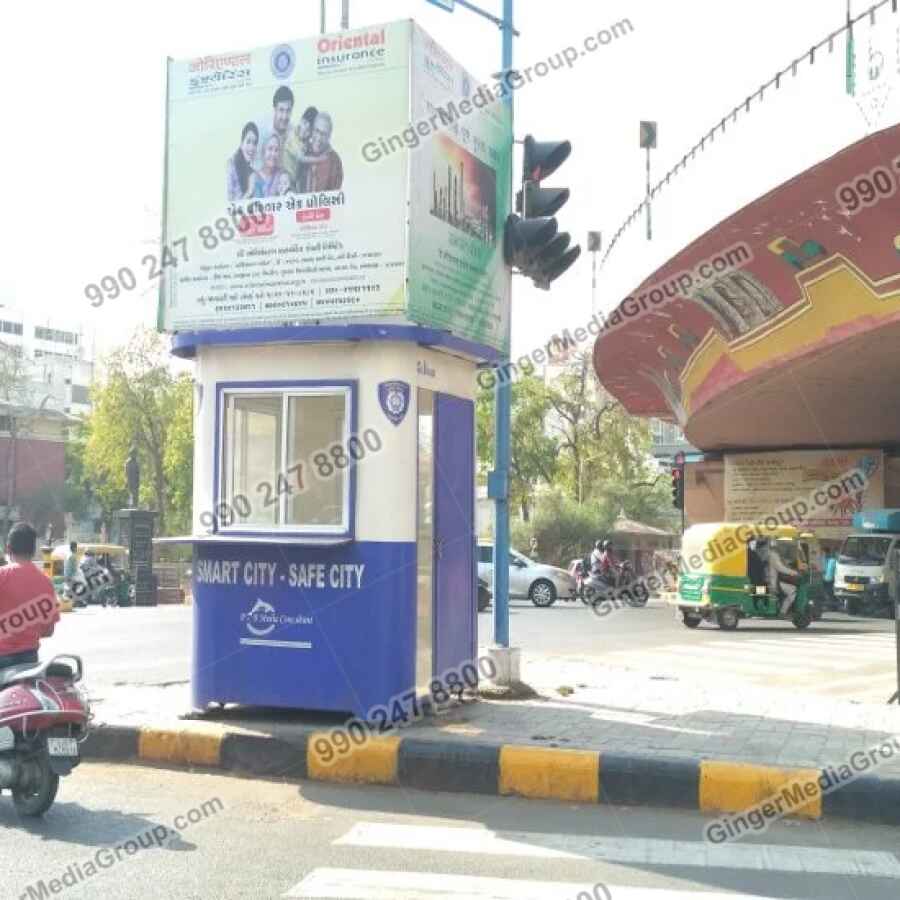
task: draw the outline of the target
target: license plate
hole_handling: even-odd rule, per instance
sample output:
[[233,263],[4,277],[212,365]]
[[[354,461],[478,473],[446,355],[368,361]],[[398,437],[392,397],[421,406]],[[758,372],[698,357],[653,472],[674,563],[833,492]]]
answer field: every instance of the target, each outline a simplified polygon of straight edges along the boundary
[[850,591],[864,591],[865,586],[861,584],[850,583],[846,584],[846,589]]
[[48,738],[47,742],[48,750],[48,754],[52,756],[71,757],[78,757],[78,748],[77,741],[73,738]]

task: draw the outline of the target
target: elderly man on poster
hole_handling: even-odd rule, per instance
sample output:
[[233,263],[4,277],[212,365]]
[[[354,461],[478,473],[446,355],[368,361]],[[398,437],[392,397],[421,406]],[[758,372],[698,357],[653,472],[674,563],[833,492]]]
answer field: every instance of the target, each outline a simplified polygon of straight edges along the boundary
[[343,182],[343,169],[340,157],[331,146],[333,123],[331,116],[325,112],[319,112],[316,117],[310,141],[310,149],[313,156],[307,163],[305,193],[339,190]]

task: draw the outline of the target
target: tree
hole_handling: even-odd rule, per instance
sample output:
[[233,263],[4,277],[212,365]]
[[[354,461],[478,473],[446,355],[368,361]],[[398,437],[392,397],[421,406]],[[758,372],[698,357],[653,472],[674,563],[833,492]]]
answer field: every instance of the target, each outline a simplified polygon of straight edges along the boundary
[[591,354],[583,353],[572,358],[565,371],[548,385],[547,394],[552,413],[548,420],[551,432],[556,435],[559,447],[558,484],[576,502],[598,504],[602,519],[612,521],[623,509],[629,517],[650,524],[669,525],[671,504],[666,485],[650,455],[651,437],[648,423],[629,414],[620,403],[605,392],[596,380]]
[[89,420],[85,459],[86,470],[96,496],[107,515],[124,504],[128,495],[124,467],[131,445],[136,446],[142,471],[140,503],[158,511],[159,534],[167,534],[170,524],[180,524],[189,519],[192,473],[192,381],[188,375],[175,376],[168,366],[168,354],[162,337],[154,332],[137,331],[126,346],[115,351],[104,361],[102,382],[95,387],[92,398],[94,408]]
[[[555,478],[557,466],[557,443],[546,431],[545,420],[550,409],[546,388],[538,377],[524,376],[511,386],[511,416],[510,505],[519,507],[523,520],[528,521],[535,487],[542,482],[550,485]],[[492,391],[480,391],[476,403],[477,441],[478,455],[482,470],[493,468],[494,454],[494,404]]]

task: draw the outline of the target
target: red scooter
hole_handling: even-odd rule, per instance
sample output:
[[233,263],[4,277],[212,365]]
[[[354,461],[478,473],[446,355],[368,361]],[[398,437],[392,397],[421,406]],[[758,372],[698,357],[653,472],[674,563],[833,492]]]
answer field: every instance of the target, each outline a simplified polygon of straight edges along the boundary
[[17,665],[0,670],[0,793],[9,790],[19,815],[33,817],[42,816],[53,803],[58,789],[60,776],[67,776],[80,763],[79,744],[87,735],[91,716],[89,702],[79,683],[84,675],[81,657],[61,654],[43,663]]

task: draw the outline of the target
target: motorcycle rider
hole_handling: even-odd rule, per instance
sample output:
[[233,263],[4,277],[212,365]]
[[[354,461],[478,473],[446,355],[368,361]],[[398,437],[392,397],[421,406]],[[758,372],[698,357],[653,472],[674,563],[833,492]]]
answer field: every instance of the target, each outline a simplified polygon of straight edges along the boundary
[[596,569],[601,578],[609,583],[614,585],[616,581],[618,566],[616,561],[612,553],[612,546],[610,540],[606,540],[598,542],[600,550],[597,560]]
[[20,522],[13,526],[8,535],[7,552],[8,563],[0,569],[0,670],[19,664],[37,663],[40,639],[53,635],[55,624],[60,618],[56,592],[50,579],[32,561],[37,547],[37,533],[30,524]]
[[603,557],[603,542],[597,539],[590,557],[590,561],[589,574],[600,574]]

